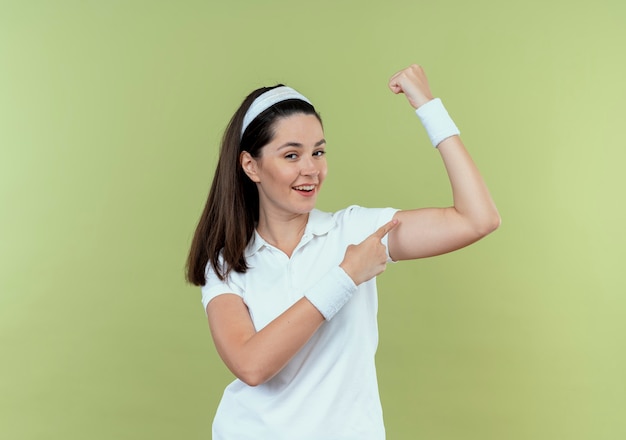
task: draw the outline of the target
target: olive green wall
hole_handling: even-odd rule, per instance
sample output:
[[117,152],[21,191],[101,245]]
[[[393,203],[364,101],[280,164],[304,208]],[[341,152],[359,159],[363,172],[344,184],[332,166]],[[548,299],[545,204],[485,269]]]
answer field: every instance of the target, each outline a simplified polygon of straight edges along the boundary
[[450,195],[440,160],[406,102],[385,89],[389,75],[415,61],[425,67],[435,94],[442,97],[489,184],[504,219],[500,230],[480,243],[448,256],[394,265],[380,278],[380,322],[379,377],[389,439],[483,440],[626,439],[626,319],[624,171],[626,6],[621,0],[571,1],[308,1],[12,1],[0,0],[0,439],[209,439],[211,419],[224,387],[232,378],[214,352],[197,289],[184,284],[183,267],[189,242],[207,192],[223,127],[246,93],[259,86],[284,81],[308,95],[322,112],[328,140],[330,174],[319,207],[331,211],[352,204],[403,208],[450,204]]

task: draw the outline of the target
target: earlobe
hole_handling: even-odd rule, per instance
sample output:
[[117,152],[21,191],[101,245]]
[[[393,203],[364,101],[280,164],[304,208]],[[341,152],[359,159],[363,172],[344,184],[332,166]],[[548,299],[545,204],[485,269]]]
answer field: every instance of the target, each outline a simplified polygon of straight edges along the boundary
[[257,167],[256,160],[247,151],[243,151],[240,155],[240,164],[243,170],[250,179],[254,182],[260,182],[257,174]]

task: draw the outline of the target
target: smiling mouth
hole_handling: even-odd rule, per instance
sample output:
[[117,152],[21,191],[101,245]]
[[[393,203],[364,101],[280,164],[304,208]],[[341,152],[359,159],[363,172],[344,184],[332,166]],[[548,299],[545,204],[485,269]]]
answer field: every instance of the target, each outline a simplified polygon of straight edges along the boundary
[[314,190],[315,189],[315,185],[300,185],[302,186],[297,186],[293,187],[294,190],[301,191],[310,192]]

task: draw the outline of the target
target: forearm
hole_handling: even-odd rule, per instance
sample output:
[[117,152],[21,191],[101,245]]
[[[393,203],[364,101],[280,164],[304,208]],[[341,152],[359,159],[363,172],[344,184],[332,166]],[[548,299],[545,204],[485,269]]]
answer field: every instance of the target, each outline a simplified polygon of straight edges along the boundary
[[451,184],[453,200],[453,207],[469,226],[476,231],[478,236],[483,236],[495,230],[500,225],[500,217],[494,202],[484,181],[478,169],[462,142],[459,136],[452,136],[440,142],[437,147],[442,157]]
[[285,366],[310,339],[324,321],[324,317],[306,298],[302,298],[258,332],[253,331],[241,336],[238,341],[233,341],[227,348],[218,346],[218,351],[229,369],[241,380],[249,385],[254,386],[264,383],[269,380],[282,370]]
[[307,342],[324,321],[332,318],[350,298],[356,290],[356,285],[343,269],[338,266],[328,272],[304,293],[304,297],[299,300],[264,327],[256,332],[248,310],[241,297],[234,295],[221,295],[210,301],[207,307],[207,313],[211,330],[218,352],[230,370],[241,380],[252,386],[266,382],[279,372]]

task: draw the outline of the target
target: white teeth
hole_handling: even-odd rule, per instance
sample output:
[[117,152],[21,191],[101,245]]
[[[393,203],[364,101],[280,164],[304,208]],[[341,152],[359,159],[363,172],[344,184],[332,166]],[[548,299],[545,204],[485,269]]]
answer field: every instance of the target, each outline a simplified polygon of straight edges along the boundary
[[304,186],[300,186],[294,187],[294,189],[299,190],[307,191],[311,191],[316,187],[313,185],[302,185]]

